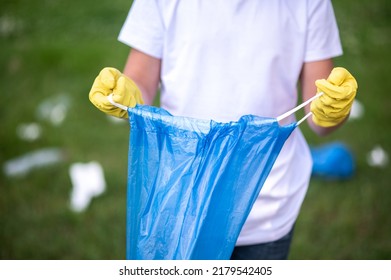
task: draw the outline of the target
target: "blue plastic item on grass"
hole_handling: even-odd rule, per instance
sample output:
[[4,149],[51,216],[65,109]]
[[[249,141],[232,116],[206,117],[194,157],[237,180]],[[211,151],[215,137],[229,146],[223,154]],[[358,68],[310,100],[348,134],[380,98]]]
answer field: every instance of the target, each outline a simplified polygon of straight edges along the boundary
[[313,164],[312,175],[318,177],[330,180],[347,179],[351,178],[353,176],[355,169],[355,162],[354,157],[352,153],[348,147],[344,143],[337,141],[325,144],[316,147],[312,146],[311,148],[311,152],[313,160]]
[[128,109],[131,130],[129,148],[127,210],[127,259],[168,259],[172,260],[207,259],[229,259],[241,229],[285,141],[297,125],[296,123],[281,127],[275,119],[246,115],[236,122],[223,123],[173,116],[163,109],[149,106],[138,106]]

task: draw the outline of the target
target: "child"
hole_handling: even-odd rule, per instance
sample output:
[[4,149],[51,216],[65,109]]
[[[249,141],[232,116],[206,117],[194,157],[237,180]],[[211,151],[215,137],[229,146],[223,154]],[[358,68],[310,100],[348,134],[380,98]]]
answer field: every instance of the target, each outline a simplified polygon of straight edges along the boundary
[[[301,86],[302,100],[307,100],[318,91],[325,93],[305,109],[313,113],[313,117],[308,119],[309,126],[319,135],[326,135],[340,126],[347,117],[356,94],[357,84],[353,76],[344,68],[333,68],[332,58],[343,54],[332,5],[329,0],[268,1],[252,0],[217,1],[199,0],[135,0],[119,36],[119,40],[132,47],[123,74],[114,68],[104,68],[94,82],[90,94],[90,101],[102,111],[118,117],[127,117],[127,112],[115,107],[108,102],[106,96],[112,93],[114,101],[130,107],[140,103],[152,104],[160,85],[161,94],[160,105],[174,115],[225,121],[237,120],[242,115],[251,114],[268,117],[276,117],[294,107],[298,101],[297,83]],[[287,259],[294,226],[309,184],[312,163],[308,146],[300,130],[296,129],[285,144],[267,180],[244,225],[231,258],[236,259]],[[287,122],[294,122],[294,115]]]

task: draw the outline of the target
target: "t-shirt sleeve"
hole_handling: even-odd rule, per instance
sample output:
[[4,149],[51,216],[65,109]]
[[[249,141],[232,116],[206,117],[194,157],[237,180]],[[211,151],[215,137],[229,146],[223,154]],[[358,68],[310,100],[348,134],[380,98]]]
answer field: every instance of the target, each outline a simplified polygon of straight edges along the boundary
[[121,29],[118,38],[119,41],[149,55],[160,59],[162,56],[164,33],[164,27],[158,4],[156,0],[134,0],[124,24]]
[[332,4],[330,0],[312,0],[308,1],[309,5],[308,14],[308,23],[306,49],[304,61],[308,62],[326,59],[342,55],[343,53],[337,24]]

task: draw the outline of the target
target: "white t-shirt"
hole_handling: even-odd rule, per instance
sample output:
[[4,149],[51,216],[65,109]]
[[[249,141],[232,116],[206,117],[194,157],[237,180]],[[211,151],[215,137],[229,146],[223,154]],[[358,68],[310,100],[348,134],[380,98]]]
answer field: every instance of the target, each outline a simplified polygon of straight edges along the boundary
[[[297,83],[303,63],[331,58],[342,54],[342,50],[337,25],[330,0],[272,0],[213,0],[135,0],[119,36],[120,41],[151,56],[162,59],[161,80],[161,106],[174,115],[221,121],[237,120],[242,115],[251,114],[267,117],[276,117],[296,106],[298,100]],[[308,186],[312,165],[308,146],[300,130],[296,129],[286,142],[238,238],[237,245],[247,245],[274,241],[288,233],[296,220]],[[293,115],[288,122],[296,120]]]

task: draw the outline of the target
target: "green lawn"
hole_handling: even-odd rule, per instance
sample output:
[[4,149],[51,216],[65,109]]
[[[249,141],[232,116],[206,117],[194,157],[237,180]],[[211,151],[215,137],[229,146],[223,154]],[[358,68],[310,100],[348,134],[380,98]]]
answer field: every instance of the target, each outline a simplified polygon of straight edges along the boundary
[[[105,1],[51,1],[3,0],[0,6],[0,81],[2,109],[0,113],[0,162],[2,169],[0,173],[0,259],[125,259],[126,198],[128,127],[126,122],[114,123],[92,106],[88,99],[88,92],[97,73],[105,66],[123,68],[129,49],[116,39],[132,1],[119,0]],[[343,129],[325,138],[318,138],[304,125],[303,130],[309,142],[315,145],[337,140],[345,142],[354,152],[357,168],[353,179],[338,182],[313,179],[298,220],[290,259],[391,259],[391,202],[390,165],[380,168],[368,166],[366,156],[376,144],[391,154],[391,103],[388,98],[391,81],[389,77],[390,63],[391,6],[387,0],[359,1],[340,0],[333,2],[345,51],[344,56],[336,59],[336,64],[348,68],[356,77],[359,83],[358,99],[365,108],[364,118],[346,123]],[[94,199],[86,211],[79,214],[69,210],[69,199],[72,186],[68,170],[72,163],[98,161],[104,168],[107,188],[104,194]],[[6,161],[29,152],[48,147],[60,148],[65,156],[62,162],[32,171],[25,176],[11,177],[4,175],[3,166]],[[59,125],[55,125],[39,114],[42,104],[63,97],[67,102],[65,120]],[[18,135],[18,126],[35,122],[41,126],[41,137],[34,141],[24,141]]]

